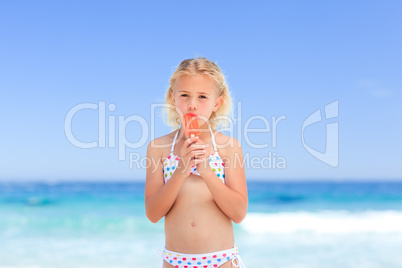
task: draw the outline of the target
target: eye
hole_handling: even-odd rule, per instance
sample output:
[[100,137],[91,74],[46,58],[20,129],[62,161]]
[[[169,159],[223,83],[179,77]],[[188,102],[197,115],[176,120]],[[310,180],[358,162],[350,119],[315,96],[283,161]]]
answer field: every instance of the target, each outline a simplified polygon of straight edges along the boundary
[[187,97],[189,95],[185,94],[180,95],[183,97]]
[[202,98],[206,99],[207,97],[203,95],[201,95],[200,98]]

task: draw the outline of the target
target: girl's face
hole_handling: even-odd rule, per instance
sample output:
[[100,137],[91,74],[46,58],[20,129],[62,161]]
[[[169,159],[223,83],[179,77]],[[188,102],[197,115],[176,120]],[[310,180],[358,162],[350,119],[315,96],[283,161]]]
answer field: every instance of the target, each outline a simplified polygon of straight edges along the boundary
[[217,111],[222,101],[222,96],[218,96],[215,87],[214,81],[206,75],[196,74],[198,75],[183,75],[176,79],[171,96],[176,109],[179,109],[183,115],[190,112],[195,113],[199,118],[199,122],[200,126],[204,125],[206,119],[207,121],[213,112]]

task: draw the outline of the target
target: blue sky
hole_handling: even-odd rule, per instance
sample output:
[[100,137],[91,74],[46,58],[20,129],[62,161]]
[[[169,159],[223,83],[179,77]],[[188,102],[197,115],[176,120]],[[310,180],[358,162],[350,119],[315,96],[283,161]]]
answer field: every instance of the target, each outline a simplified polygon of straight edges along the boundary
[[[0,180],[145,180],[145,168],[130,165],[130,157],[145,157],[147,144],[152,135],[143,136],[140,120],[130,122],[119,131],[119,118],[141,118],[149,125],[151,121],[151,104],[162,104],[171,74],[183,59],[204,56],[217,63],[225,74],[235,103],[235,114],[242,119],[237,121],[235,137],[242,142],[243,153],[258,160],[271,158],[271,166],[248,166],[246,172],[248,179],[277,180],[320,180],[401,179],[402,119],[402,1],[148,1],[2,1],[0,5],[0,87],[2,99],[0,122]],[[85,109],[76,113],[72,120],[72,133],[79,140],[85,142],[99,141],[98,120],[101,106],[114,105],[115,109],[106,110],[106,130],[111,124],[109,119],[116,121],[116,126],[110,133],[116,136],[116,144],[123,141],[118,138],[124,131],[126,140],[140,145],[141,137],[146,141],[145,145],[123,150],[109,143],[109,133],[105,133],[106,146],[87,149],[75,147],[66,137],[64,124],[68,111],[84,103],[95,105],[97,110]],[[316,151],[325,152],[327,123],[338,124],[338,164],[334,168],[311,155],[303,145],[301,135],[303,122],[319,108],[324,119],[304,129],[304,142]],[[257,149],[246,142],[243,133],[246,121],[256,115],[267,119],[272,125],[272,116],[286,118],[277,124],[276,147],[272,146],[273,133],[249,133],[249,140],[256,144],[268,143],[268,147]],[[160,109],[155,109],[154,135],[159,136],[171,131],[160,118]],[[338,117],[325,119],[324,107],[338,100]],[[265,127],[262,120],[253,120],[248,127],[257,128]],[[123,152],[126,160],[119,160],[119,153]],[[285,163],[281,166],[273,165],[273,161]],[[241,117],[238,111],[241,102]]]

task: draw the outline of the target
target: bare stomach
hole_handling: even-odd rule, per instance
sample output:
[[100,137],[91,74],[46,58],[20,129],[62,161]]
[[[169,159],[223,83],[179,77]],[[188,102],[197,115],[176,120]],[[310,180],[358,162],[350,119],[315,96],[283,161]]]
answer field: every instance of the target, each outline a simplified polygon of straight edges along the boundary
[[184,253],[192,253],[196,254],[213,252],[228,249],[234,247],[234,236],[232,222],[219,208],[215,202],[208,188],[202,178],[196,175],[190,175],[183,184],[174,204],[171,209],[165,217],[165,245],[168,250]]

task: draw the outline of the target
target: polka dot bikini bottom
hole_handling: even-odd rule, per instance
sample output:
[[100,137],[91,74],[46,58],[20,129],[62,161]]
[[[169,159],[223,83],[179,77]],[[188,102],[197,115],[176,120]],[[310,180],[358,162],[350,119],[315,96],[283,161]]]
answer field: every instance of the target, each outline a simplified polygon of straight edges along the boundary
[[245,268],[245,267],[238,253],[237,244],[233,248],[216,252],[201,254],[187,254],[176,252],[170,251],[165,248],[161,253],[161,257],[167,262],[177,268],[207,268],[218,267],[222,265],[228,261],[232,260],[232,264],[236,267]]

